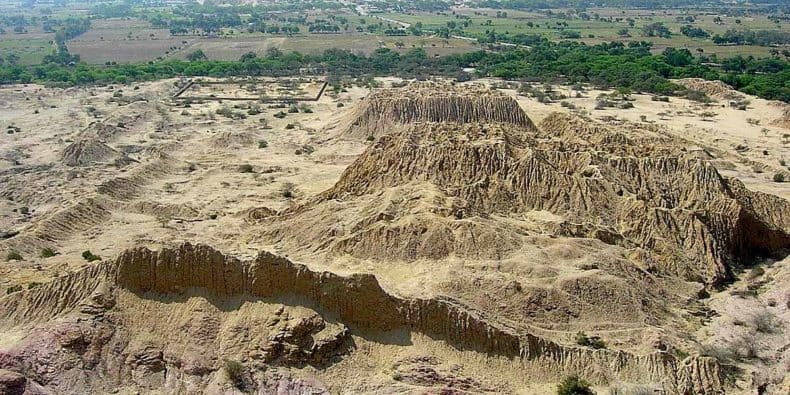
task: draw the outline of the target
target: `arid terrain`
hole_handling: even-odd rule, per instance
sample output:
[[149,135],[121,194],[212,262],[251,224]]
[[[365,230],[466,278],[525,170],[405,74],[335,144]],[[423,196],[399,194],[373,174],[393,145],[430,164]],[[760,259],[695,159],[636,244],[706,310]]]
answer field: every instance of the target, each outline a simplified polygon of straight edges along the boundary
[[[721,83],[680,80],[716,100],[712,103],[555,85],[548,87],[482,79],[466,83],[378,78],[376,89],[346,83],[341,90],[327,89],[317,101],[219,100],[223,97],[246,98],[241,82],[190,91],[206,98],[173,98],[186,81],[173,79],[125,85],[60,89],[31,84],[0,87],[0,280],[0,393],[416,393],[552,393],[564,378],[577,374],[602,394],[788,394],[790,384],[790,106],[734,92]],[[530,90],[565,97],[544,104]],[[255,92],[280,92],[264,86]]]

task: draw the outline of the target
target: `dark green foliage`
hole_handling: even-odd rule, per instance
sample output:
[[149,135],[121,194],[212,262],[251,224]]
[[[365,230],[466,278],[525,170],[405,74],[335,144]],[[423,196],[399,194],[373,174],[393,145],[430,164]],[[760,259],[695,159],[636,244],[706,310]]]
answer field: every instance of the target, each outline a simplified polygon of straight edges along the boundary
[[606,348],[605,342],[597,336],[593,336],[589,337],[583,332],[579,332],[576,336],[576,343],[582,346],[589,347],[596,349],[602,349]]
[[643,27],[642,31],[645,36],[651,37],[655,37],[670,38],[672,34],[668,28],[661,22],[654,22]]
[[12,286],[6,289],[6,294],[9,294],[23,290],[21,285],[14,285],[16,286]]
[[790,32],[784,31],[772,31],[766,30],[758,31],[729,29],[723,34],[713,36],[712,41],[719,45],[757,45],[761,46],[784,45],[790,44]]
[[8,252],[6,257],[6,261],[19,261],[23,259],[23,257],[17,251],[13,251],[13,250]]
[[52,249],[47,247],[42,249],[41,252],[40,256],[43,258],[48,258],[57,255],[57,253]]
[[[198,53],[191,62],[172,59],[152,63],[99,66],[80,63],[70,67],[59,62],[30,66],[7,63],[0,65],[0,84],[41,82],[61,86],[128,82],[136,80],[150,80],[180,76],[194,77],[199,76],[221,77],[236,76],[286,76],[301,68],[320,67],[337,76],[379,76],[390,75],[412,78],[422,75],[458,76],[460,69],[474,65],[479,76],[554,81],[571,84],[587,83],[604,88],[623,87],[633,91],[669,95],[683,90],[668,79],[691,77],[722,80],[743,92],[765,98],[790,102],[790,67],[790,63],[779,58],[758,58],[738,56],[721,60],[713,56],[695,58],[687,49],[668,49],[658,56],[651,53],[651,44],[646,42],[608,43],[593,45],[567,41],[553,43],[540,36],[518,35],[494,33],[492,37],[482,38],[480,42],[502,41],[526,45],[532,48],[512,48],[499,51],[480,51],[429,58],[423,48],[414,48],[402,54],[386,48],[381,48],[366,56],[339,49],[329,49],[318,55],[270,51],[264,56],[248,57],[243,61],[204,60]],[[721,70],[705,64],[708,63],[721,63]],[[275,116],[284,117],[284,112]]]
[[560,395],[595,395],[595,394],[590,387],[590,384],[584,380],[574,375],[566,378],[561,382],[557,389],[557,394]]
[[268,142],[265,140],[260,140],[258,143],[258,148],[260,149],[267,148],[268,146]]
[[85,250],[87,251],[83,251],[82,256],[86,261],[91,262],[99,260],[102,258],[94,254],[89,250]]
[[683,35],[694,38],[706,38],[711,37],[709,33],[703,29],[689,25],[684,25],[680,30]]
[[785,175],[782,173],[775,173],[773,177],[773,181],[779,183],[785,182]]
[[224,369],[228,379],[238,389],[243,389],[245,385],[244,380],[244,366],[240,362],[231,360],[225,360],[225,364]]
[[194,51],[187,55],[187,59],[192,62],[196,61],[207,60],[207,57],[204,52],[200,49]]
[[242,173],[251,173],[253,172],[253,168],[252,165],[248,164],[243,164],[239,166],[239,172]]

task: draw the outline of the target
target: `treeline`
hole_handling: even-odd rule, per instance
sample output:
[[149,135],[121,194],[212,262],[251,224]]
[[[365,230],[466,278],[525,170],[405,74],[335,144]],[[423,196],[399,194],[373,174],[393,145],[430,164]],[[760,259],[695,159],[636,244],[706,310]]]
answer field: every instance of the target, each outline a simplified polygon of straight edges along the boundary
[[[195,57],[193,61],[168,60],[160,62],[103,66],[80,63],[74,66],[52,63],[33,66],[9,65],[0,66],[0,84],[37,82],[59,85],[118,83],[183,76],[207,76],[216,77],[239,76],[288,76],[299,72],[325,74],[336,76],[399,76],[409,78],[424,78],[435,75],[457,76],[462,68],[473,67],[479,76],[500,77],[506,79],[574,84],[587,83],[604,88],[617,88],[660,94],[676,94],[681,88],[669,80],[673,78],[695,77],[723,80],[741,91],[765,98],[790,102],[790,63],[776,58],[739,57],[722,60],[712,57],[696,57],[686,49],[669,48],[660,54],[651,54],[651,44],[647,42],[607,43],[592,46],[573,42],[552,43],[544,40],[532,43],[531,48],[517,48],[499,52],[481,51],[430,58],[422,48],[414,48],[402,54],[386,48],[378,49],[368,56],[358,55],[346,50],[330,49],[316,56],[270,50],[265,57],[247,56],[237,61],[219,61]],[[724,66],[720,69],[706,65],[713,61],[721,62]]]
[[532,10],[539,9],[574,8],[590,8],[603,7],[626,8],[657,9],[664,9],[693,6],[693,7],[716,6],[728,5],[727,2],[720,0],[710,0],[706,1],[692,0],[601,0],[597,1],[581,0],[478,0],[473,3],[476,7],[485,8],[522,9]]
[[783,45],[790,44],[790,32],[782,30],[762,30],[758,31],[729,29],[723,34],[713,36],[712,40],[715,44],[722,45],[757,45],[762,46]]

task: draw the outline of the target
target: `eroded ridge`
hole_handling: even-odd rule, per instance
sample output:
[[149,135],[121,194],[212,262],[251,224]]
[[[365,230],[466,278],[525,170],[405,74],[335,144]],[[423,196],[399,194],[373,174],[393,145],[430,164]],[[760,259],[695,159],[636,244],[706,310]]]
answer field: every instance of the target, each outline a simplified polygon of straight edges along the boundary
[[[113,262],[108,261],[33,289],[0,298],[0,327],[10,331],[48,320],[49,330],[34,329],[13,346],[0,348],[0,368],[24,374],[29,385],[65,391],[106,389],[108,380],[116,386],[129,385],[141,386],[162,384],[174,390],[206,383],[195,377],[215,374],[216,364],[195,368],[188,342],[220,360],[229,353],[243,359],[273,361],[286,365],[296,363],[329,364],[354,352],[348,329],[354,334],[405,329],[443,340],[455,347],[515,361],[517,367],[538,381],[575,373],[602,384],[616,380],[660,384],[671,393],[716,393],[722,389],[720,368],[712,358],[690,357],[680,362],[667,352],[638,355],[622,351],[596,350],[561,345],[489,319],[486,314],[456,300],[444,297],[426,299],[398,297],[385,291],[373,275],[359,274],[345,277],[317,271],[264,251],[249,262],[235,258],[204,245],[185,245],[155,251],[140,247],[124,252]],[[187,321],[190,337],[159,331],[160,341],[147,340],[141,345],[142,332],[177,323],[195,302],[187,297],[197,295],[225,309],[242,310],[256,298],[294,301],[319,315],[285,329],[291,334],[269,337],[263,354],[254,351],[256,342],[237,343],[255,325],[236,322],[230,332],[224,322],[213,322],[202,309]],[[166,371],[161,383],[150,380],[134,373],[141,365],[148,373]],[[77,382],[67,380],[72,371],[84,369],[86,377]],[[158,309],[174,314],[163,322],[151,311]],[[229,308],[220,301],[227,297],[243,298]],[[328,319],[340,321],[342,328],[329,330]],[[41,339],[42,333],[54,334],[57,345],[49,344],[50,338]],[[306,331],[310,341],[297,340],[305,334],[296,330]],[[168,375],[181,377],[180,383],[167,379]],[[57,365],[61,370],[46,369]],[[301,352],[286,352],[295,348]]]

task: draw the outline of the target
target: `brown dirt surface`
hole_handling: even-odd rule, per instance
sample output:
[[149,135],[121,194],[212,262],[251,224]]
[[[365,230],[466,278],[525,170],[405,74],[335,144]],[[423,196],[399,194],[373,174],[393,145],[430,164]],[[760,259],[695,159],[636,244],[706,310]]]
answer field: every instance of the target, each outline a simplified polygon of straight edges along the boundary
[[[31,85],[0,88],[0,163],[0,392],[101,393],[553,393],[561,379],[576,373],[601,392],[636,393],[659,390],[670,394],[787,393],[788,257],[790,246],[790,183],[773,182],[790,153],[781,125],[772,124],[785,110],[773,103],[748,96],[748,111],[674,98],[658,103],[646,95],[631,95],[632,110],[596,109],[597,90],[572,93],[569,87],[554,87],[567,98],[544,104],[519,93],[519,84],[485,79],[470,83],[410,82],[385,77],[374,90],[347,83],[291,113],[288,106],[252,101],[182,101],[171,97],[186,81],[170,80],[118,86],[59,89]],[[264,88],[223,86],[230,96]]]

